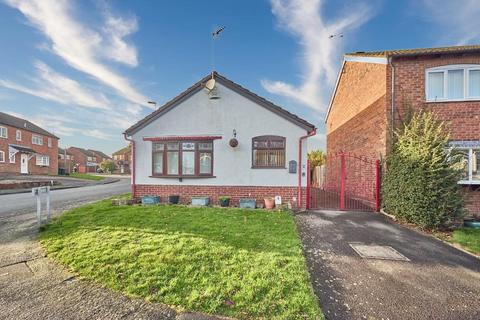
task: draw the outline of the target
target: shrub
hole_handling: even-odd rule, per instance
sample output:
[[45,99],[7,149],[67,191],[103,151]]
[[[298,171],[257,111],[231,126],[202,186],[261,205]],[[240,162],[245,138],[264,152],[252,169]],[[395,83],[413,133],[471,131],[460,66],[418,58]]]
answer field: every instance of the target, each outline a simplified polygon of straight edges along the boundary
[[324,152],[321,150],[315,150],[308,153],[308,160],[310,161],[311,165],[312,168],[323,165],[326,161],[326,157]]
[[104,172],[108,173],[112,173],[115,169],[115,165],[113,161],[109,160],[104,160],[100,165],[100,166],[103,171]]
[[464,214],[464,206],[461,191],[457,182],[461,179],[463,168],[463,158],[459,152],[448,145],[448,135],[445,131],[442,123],[438,122],[432,112],[424,111],[412,115],[402,128],[395,132],[395,137],[391,153],[387,156],[386,163],[387,168],[383,182],[382,190],[383,206],[387,212],[393,214],[400,219],[417,225],[424,229],[434,229],[460,217]]

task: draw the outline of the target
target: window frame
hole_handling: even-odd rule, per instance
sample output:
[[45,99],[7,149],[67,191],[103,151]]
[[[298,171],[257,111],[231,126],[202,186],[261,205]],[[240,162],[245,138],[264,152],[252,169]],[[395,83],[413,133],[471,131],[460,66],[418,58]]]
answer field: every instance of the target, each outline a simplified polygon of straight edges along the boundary
[[[0,126],[0,138],[7,139],[8,137],[8,128],[4,126]],[[4,129],[5,135],[4,137],[1,133]]]
[[[214,170],[214,139],[208,140],[203,139],[199,140],[192,139],[190,140],[184,140],[181,139],[177,140],[152,141],[151,148],[151,177],[170,178],[211,178],[215,176],[213,174]],[[194,153],[194,174],[183,174],[183,153],[186,152]],[[178,152],[178,174],[168,174],[168,166],[167,162],[168,152]],[[200,153],[209,153],[211,157],[211,168],[210,173],[200,173]],[[155,167],[154,158],[156,153],[162,153],[162,174],[155,173]],[[194,143],[195,145],[193,150],[183,150],[182,145],[184,143]],[[199,144],[203,143],[211,143],[211,150],[206,150],[200,149]],[[178,150],[168,150],[167,144],[178,143]],[[154,147],[155,144],[163,144],[163,150],[156,150]]]
[[[34,134],[32,134],[32,144],[37,145],[43,146],[43,136]],[[34,138],[36,137],[39,142],[40,140],[40,143],[38,143],[34,142]]]
[[16,152],[9,152],[9,163],[14,164],[16,163]]
[[457,148],[458,150],[467,151],[468,153],[468,179],[463,179],[459,181],[458,180],[458,184],[465,185],[480,185],[480,178],[474,180],[473,177],[473,160],[472,162],[473,156],[473,151],[475,150],[480,153],[480,147],[471,147],[469,148]]
[[[37,166],[45,167],[49,167],[49,156],[47,155],[42,155],[38,154],[37,156],[36,154],[36,162],[35,162]],[[40,164],[39,162],[39,157],[41,160]],[[46,162],[45,160],[46,158]]]
[[53,138],[49,137],[47,139],[47,144],[48,148],[52,148],[52,139]]
[[2,155],[1,160],[0,158],[0,163],[5,163],[5,152],[1,150],[0,151],[0,155]]
[[[469,96],[470,71],[480,71],[480,64],[458,64],[454,65],[447,65],[429,68],[425,70],[425,101],[430,103],[441,102],[451,102],[472,101],[476,101],[480,100],[480,96]],[[448,98],[448,71],[454,71],[456,70],[463,70],[463,98]],[[443,72],[443,92],[444,96],[441,98],[429,99],[429,73],[438,73]]]
[[[282,136],[272,135],[264,135],[262,136],[257,136],[252,138],[251,149],[251,164],[252,164],[251,168],[254,169],[286,169],[286,148],[287,150],[286,142],[286,138]],[[254,150],[283,150],[284,152],[283,163],[282,165],[274,166],[270,165],[266,166],[260,166],[256,164],[255,165],[255,161]],[[254,146],[255,141],[265,141],[263,140],[269,141],[274,140],[283,142],[283,148],[273,148],[269,147],[265,148],[259,148]]]
[[16,141],[22,141],[22,131],[18,129],[16,131]]

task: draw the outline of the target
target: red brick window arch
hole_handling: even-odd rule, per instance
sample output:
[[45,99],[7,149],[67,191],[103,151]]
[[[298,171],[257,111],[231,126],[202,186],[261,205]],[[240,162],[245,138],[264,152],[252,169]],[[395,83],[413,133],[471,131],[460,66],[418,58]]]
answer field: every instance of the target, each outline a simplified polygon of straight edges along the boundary
[[268,135],[263,136],[259,136],[252,138],[252,168],[285,168],[285,159],[286,141],[285,137],[280,136]]

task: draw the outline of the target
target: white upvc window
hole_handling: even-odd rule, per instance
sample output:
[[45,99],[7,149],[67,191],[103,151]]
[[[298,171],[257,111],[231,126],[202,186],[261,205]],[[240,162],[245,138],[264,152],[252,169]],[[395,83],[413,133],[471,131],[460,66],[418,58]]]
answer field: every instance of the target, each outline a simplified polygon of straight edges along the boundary
[[21,141],[22,139],[22,134],[21,130],[16,130],[16,141]]
[[48,147],[51,148],[52,146],[52,139],[49,137],[47,141]]
[[476,100],[480,100],[480,65],[467,64],[469,65],[450,65],[432,68],[426,70],[425,81],[425,93],[427,102],[461,101]]
[[459,182],[459,184],[468,184],[472,185],[479,184],[480,186],[480,141],[451,141],[450,145],[460,150],[463,156],[463,174],[462,178]]
[[93,157],[88,156],[87,159],[87,161],[91,162],[92,160],[93,162]]
[[4,151],[0,151],[0,163],[6,162],[5,161],[5,153]]
[[36,158],[36,165],[39,166],[49,166],[49,156],[45,155],[37,155]]
[[9,162],[11,163],[15,163],[16,161],[16,152],[9,152]]
[[32,135],[32,144],[39,145],[43,145],[43,137],[38,135]]
[[8,137],[7,128],[2,126],[0,126],[0,138],[6,138]]

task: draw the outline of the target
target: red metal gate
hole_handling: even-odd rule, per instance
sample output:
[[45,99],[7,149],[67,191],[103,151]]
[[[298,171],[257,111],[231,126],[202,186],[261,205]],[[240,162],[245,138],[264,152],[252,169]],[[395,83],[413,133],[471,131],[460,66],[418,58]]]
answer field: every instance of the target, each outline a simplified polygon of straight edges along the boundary
[[380,160],[370,158],[346,153],[328,154],[327,162],[322,171],[320,179],[313,184],[311,184],[310,174],[307,183],[307,198],[308,196],[307,208],[316,209],[328,209],[358,211],[380,211],[380,189],[381,173]]

